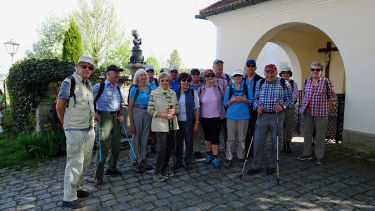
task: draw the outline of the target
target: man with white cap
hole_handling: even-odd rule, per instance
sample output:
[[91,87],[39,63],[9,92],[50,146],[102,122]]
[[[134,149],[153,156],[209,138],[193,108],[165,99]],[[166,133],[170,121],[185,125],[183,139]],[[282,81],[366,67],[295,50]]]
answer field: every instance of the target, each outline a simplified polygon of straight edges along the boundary
[[87,191],[79,190],[83,176],[88,169],[91,159],[95,136],[94,127],[94,109],[92,89],[91,84],[88,80],[94,69],[94,63],[91,57],[85,56],[81,56],[78,61],[75,67],[76,72],[72,75],[66,78],[63,82],[60,89],[56,106],[57,113],[65,131],[66,139],[66,146],[67,156],[64,180],[64,194],[62,206],[72,208],[74,209],[82,207],[77,198],[89,197],[89,193]]
[[178,76],[178,67],[176,65],[172,65],[169,70],[169,72],[171,79],[170,83],[171,87],[172,90],[177,91],[178,87],[179,89]]
[[225,92],[224,101],[224,106],[227,108],[226,113],[227,124],[228,134],[228,139],[226,145],[226,161],[224,164],[227,168],[233,165],[232,160],[233,162],[232,148],[235,142],[237,136],[237,148],[236,153],[239,160],[238,164],[242,164],[244,157],[245,139],[250,117],[249,106],[252,100],[252,93],[249,89],[248,85],[242,81],[243,73],[242,69],[234,68],[231,74],[234,83],[226,88]]
[[146,84],[147,85],[152,89],[150,90],[155,90],[159,85],[157,78],[154,78],[154,71],[155,73],[153,65],[146,65],[145,68],[145,72],[146,70],[149,79]]
[[292,75],[292,71],[290,67],[283,67],[279,75],[282,78],[289,82],[290,85],[292,89],[293,104],[291,108],[289,108],[285,109],[285,118],[283,128],[284,135],[283,139],[282,152],[286,153],[290,153],[292,152],[290,146],[290,145],[295,127],[295,115],[294,108],[295,110],[295,105],[299,97],[298,87],[297,83],[293,80],[291,79]]

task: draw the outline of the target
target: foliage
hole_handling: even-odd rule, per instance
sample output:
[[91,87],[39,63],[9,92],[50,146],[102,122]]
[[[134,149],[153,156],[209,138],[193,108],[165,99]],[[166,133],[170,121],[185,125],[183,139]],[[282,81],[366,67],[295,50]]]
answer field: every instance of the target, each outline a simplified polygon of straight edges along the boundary
[[[78,24],[82,32],[82,38],[84,53],[91,56],[93,59],[95,66],[99,67],[100,66],[107,63],[109,56],[116,52],[116,48],[120,45],[120,49],[127,46],[130,50],[129,43],[124,38],[124,33],[119,29],[119,25],[112,3],[108,0],[79,0],[79,10],[74,12],[73,16],[77,18]],[[124,52],[123,57],[128,56]]]
[[62,52],[62,45],[64,38],[64,32],[68,29],[69,25],[69,20],[66,18],[56,18],[51,16],[47,17],[46,21],[41,24],[37,30],[39,36],[39,40],[33,44],[32,50],[27,50],[26,52],[27,58],[50,59],[61,58]]
[[22,166],[29,162],[27,161],[37,160],[41,160],[58,156],[64,154],[66,149],[65,140],[65,136],[63,132],[55,133],[43,134],[39,133],[33,134],[27,134],[23,133],[19,134],[16,138],[12,139],[8,139],[7,134],[0,134],[0,168],[10,167],[14,167],[15,165]]
[[182,62],[179,54],[177,50],[178,49],[174,49],[170,55],[170,57],[167,61],[167,62],[169,66],[176,65],[179,69],[181,66]]
[[160,65],[156,58],[152,56],[151,56],[147,58],[145,62],[147,63],[145,64],[153,65],[155,72],[158,73],[160,72]]
[[113,64],[125,70],[125,73],[129,74],[130,72],[126,67],[130,60],[131,54],[130,42],[129,40],[125,40],[125,41],[121,43],[121,45],[109,51],[109,55],[105,64],[105,66],[111,65]]
[[75,63],[78,61],[79,57],[83,55],[83,51],[82,44],[81,35],[77,25],[76,24],[73,18],[70,21],[69,29],[65,32],[65,36],[63,44],[62,56],[62,60],[70,62]]
[[32,58],[21,61],[12,66],[9,71],[7,82],[8,92],[10,97],[14,123],[12,132],[17,134],[23,132],[31,132],[33,129],[32,121],[34,119],[29,116],[34,114],[34,112],[45,92],[50,82],[61,81],[69,75],[73,73],[74,69],[74,65],[68,62],[55,59],[43,59],[41,60]]

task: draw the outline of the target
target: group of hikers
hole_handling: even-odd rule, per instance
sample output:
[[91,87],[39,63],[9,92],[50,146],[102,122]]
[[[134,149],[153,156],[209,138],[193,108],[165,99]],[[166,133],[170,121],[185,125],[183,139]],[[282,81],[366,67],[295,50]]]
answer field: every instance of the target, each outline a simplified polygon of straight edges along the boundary
[[[213,63],[213,68],[202,72],[198,69],[192,69],[190,73],[178,73],[178,67],[162,68],[158,77],[154,78],[155,69],[151,64],[135,71],[129,93],[128,112],[131,140],[127,137],[131,148],[132,165],[135,172],[154,171],[153,181],[162,182],[169,178],[170,169],[175,170],[183,167],[187,170],[191,170],[194,159],[202,158],[201,147],[201,139],[205,139],[205,164],[217,169],[245,165],[249,154],[253,158],[246,174],[251,175],[260,173],[266,142],[271,145],[268,153],[266,175],[275,174],[280,144],[282,153],[291,153],[291,141],[295,125],[295,105],[299,96],[297,83],[291,79],[292,71],[290,67],[283,67],[279,73],[274,63],[264,66],[264,78],[255,73],[257,68],[255,60],[251,59],[246,61],[244,70],[236,67],[229,75],[223,72],[223,61],[217,58]],[[58,116],[64,128],[66,139],[67,159],[64,180],[64,190],[63,207],[77,208],[82,207],[78,199],[89,196],[88,192],[80,189],[81,180],[90,163],[95,138],[94,121],[97,121],[97,133],[99,140],[95,178],[95,184],[99,186],[103,185],[104,166],[108,156],[109,162],[105,174],[112,176],[122,175],[117,166],[121,146],[120,141],[122,128],[127,136],[124,124],[123,107],[124,99],[117,83],[122,69],[114,65],[108,66],[106,70],[106,80],[92,86],[88,79],[95,70],[94,63],[91,57],[81,56],[75,66],[75,72],[64,80],[61,85],[56,106]],[[303,81],[304,98],[299,111],[304,117],[304,149],[298,160],[313,160],[312,140],[314,140],[316,164],[321,165],[324,157],[325,141],[329,110],[334,108],[336,96],[331,81],[323,76],[323,65],[319,62],[313,62],[310,66],[311,76]],[[148,150],[149,136],[156,151],[156,161],[153,165],[148,158]],[[224,161],[219,160],[220,131],[223,135],[225,156]],[[173,161],[171,168],[169,166],[171,156]]]

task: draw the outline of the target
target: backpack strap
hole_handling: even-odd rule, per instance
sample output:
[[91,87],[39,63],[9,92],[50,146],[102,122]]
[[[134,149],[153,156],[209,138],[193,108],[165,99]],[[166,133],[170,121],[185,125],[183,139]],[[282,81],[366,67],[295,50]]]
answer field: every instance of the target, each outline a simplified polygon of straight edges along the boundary
[[154,79],[154,80],[157,87],[159,86],[159,84],[157,78]]
[[70,106],[69,105],[69,101],[72,96],[74,100],[74,107],[76,103],[76,97],[74,92],[75,90],[75,79],[73,75],[71,75],[67,77],[69,78],[71,82],[70,87],[70,95],[68,101],[67,99],[67,103],[66,107]]
[[248,87],[246,83],[246,81],[244,81],[243,85],[243,89],[246,99],[248,99]]
[[105,82],[100,82],[100,86],[98,92],[98,93],[95,98],[94,101],[94,108],[95,112],[97,111],[96,107],[96,103],[102,94],[104,90],[105,86]]
[[294,87],[294,82],[295,84],[294,80],[290,79],[292,80],[289,81],[291,85],[292,91],[293,93]]
[[325,85],[326,91],[326,95],[327,101],[329,99],[329,95],[328,86],[328,78],[325,78]]

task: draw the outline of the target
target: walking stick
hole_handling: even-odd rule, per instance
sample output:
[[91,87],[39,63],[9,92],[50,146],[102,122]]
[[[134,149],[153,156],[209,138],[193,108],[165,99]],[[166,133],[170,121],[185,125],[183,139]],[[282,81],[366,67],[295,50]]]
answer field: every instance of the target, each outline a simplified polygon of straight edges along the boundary
[[240,177],[240,180],[242,180],[242,175],[243,177],[244,170],[248,160],[249,154],[251,150],[250,151],[253,142],[254,136],[253,136],[250,143],[247,153],[245,161],[243,165]]
[[[130,147],[136,163],[137,163],[137,164],[139,168],[139,164],[140,165],[138,161],[132,145],[132,141],[129,138],[127,134],[127,132],[124,126],[124,124],[125,123],[121,122],[121,126],[124,131],[125,135]],[[143,173],[143,171],[140,171],[142,179],[144,180]]]
[[279,181],[280,177],[279,172],[279,136],[278,131],[279,133],[278,128],[278,115],[276,112],[276,119],[277,127],[276,125],[277,139],[277,148],[276,146],[277,150],[277,159],[276,157],[277,161],[277,185],[279,185]]
[[100,122],[98,122],[98,143],[99,147],[98,145],[99,155],[99,163],[101,163],[101,141],[100,126]]

